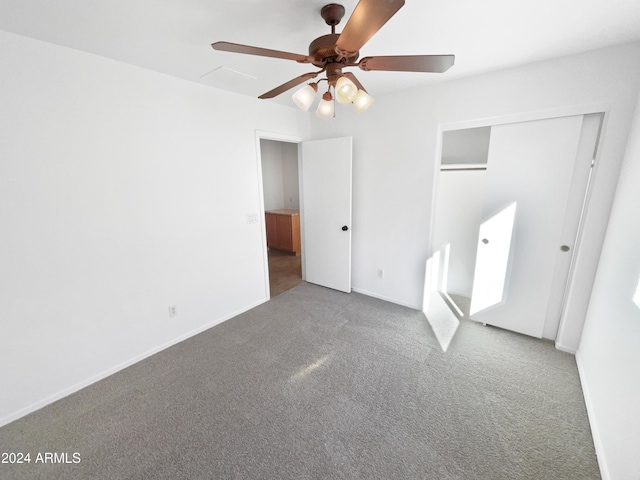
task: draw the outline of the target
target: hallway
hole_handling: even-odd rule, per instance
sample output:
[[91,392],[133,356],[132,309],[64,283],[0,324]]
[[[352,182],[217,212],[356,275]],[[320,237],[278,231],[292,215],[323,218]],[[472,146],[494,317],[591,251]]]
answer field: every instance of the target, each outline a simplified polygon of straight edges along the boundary
[[268,250],[269,275],[270,283],[270,296],[274,297],[302,283],[301,264],[301,255],[293,255],[272,248]]

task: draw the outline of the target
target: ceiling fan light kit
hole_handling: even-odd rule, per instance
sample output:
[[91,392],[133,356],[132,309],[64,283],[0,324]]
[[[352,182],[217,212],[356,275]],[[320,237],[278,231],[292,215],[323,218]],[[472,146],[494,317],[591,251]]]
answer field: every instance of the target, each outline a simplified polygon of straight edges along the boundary
[[296,92],[292,97],[293,101],[301,110],[306,112],[312,104],[318,89],[317,84],[315,83],[311,83]]
[[373,103],[374,99],[370,96],[363,90],[359,90],[355,97],[353,101],[355,107],[358,112],[361,113],[367,109]]
[[333,118],[335,115],[335,108],[332,95],[330,91],[324,93],[316,111],[316,115],[321,118],[326,119]]
[[[317,38],[309,44],[309,55],[304,55],[221,41],[211,44],[214,50],[277,58],[312,64],[320,70],[303,74],[260,96],[261,99],[273,98],[298,85],[325,73],[326,77],[319,80],[328,82],[329,89],[323,96],[316,112],[320,118],[333,118],[335,113],[331,88],[334,88],[335,98],[341,104],[353,103],[358,112],[362,112],[372,104],[373,99],[352,72],[343,73],[343,68],[358,67],[364,71],[397,71],[442,73],[454,64],[455,55],[426,55],[366,57],[358,61],[360,48],[404,5],[405,0],[360,0],[351,15],[341,34],[335,33],[335,26],[339,24],[345,13],[344,6],[337,4],[327,4],[321,10],[321,16],[331,28],[331,33]],[[293,95],[293,101],[303,111],[308,111],[317,92],[317,82],[307,84]]]
[[337,80],[335,88],[336,95],[336,99],[339,103],[344,104],[351,103],[356,95],[358,90],[355,84],[344,75]]
[[[355,84],[346,76],[342,76],[337,80],[334,88],[335,98],[340,104],[344,104],[353,103],[357,111],[361,113],[369,107],[373,102],[373,98],[367,94],[364,90],[359,90]],[[310,83],[305,86],[292,95],[293,101],[301,110],[307,112],[314,100],[318,88],[316,83]],[[316,111],[318,117],[326,119],[335,117],[335,106],[333,102],[333,97],[329,89],[323,96]]]

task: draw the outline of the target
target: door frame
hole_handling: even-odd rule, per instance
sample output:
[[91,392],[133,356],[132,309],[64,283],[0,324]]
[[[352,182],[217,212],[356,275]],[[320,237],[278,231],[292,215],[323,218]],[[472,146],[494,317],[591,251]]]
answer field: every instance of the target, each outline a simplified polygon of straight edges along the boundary
[[[265,286],[265,298],[267,301],[271,298],[270,291],[270,282],[266,230],[263,179],[262,170],[261,139],[288,143],[293,143],[297,145],[298,151],[297,160],[298,164],[299,180],[300,178],[301,164],[300,145],[304,138],[298,136],[269,131],[255,130],[256,165],[258,189],[259,219],[261,234],[263,265],[263,270]],[[305,280],[305,274],[304,255],[301,255],[302,267],[302,279]],[[301,231],[301,249],[304,253],[304,236]],[[303,194],[300,182],[299,183],[300,204],[302,205],[302,198]]]
[[[603,114],[595,155],[595,161],[585,195],[585,199],[565,290],[565,300],[555,340],[556,348],[574,354],[577,350],[590,298],[590,293],[594,282],[597,265],[608,222],[608,215],[590,218],[591,223],[595,223],[599,236],[592,242],[591,249],[597,241],[598,254],[594,260],[592,255],[581,255],[583,245],[587,243],[583,236],[585,219],[593,207],[591,200],[593,190],[601,176],[611,175],[611,172],[600,173],[602,151],[601,144],[606,132],[611,107],[609,103],[600,102],[584,105],[569,106],[551,109],[467,120],[438,123],[434,164],[428,251],[429,255],[433,255],[433,230],[435,222],[435,212],[442,156],[443,136],[444,132],[479,127],[487,127],[569,116],[595,114]],[[616,184],[608,185],[609,208],[612,205]],[[619,174],[620,164],[614,174]]]

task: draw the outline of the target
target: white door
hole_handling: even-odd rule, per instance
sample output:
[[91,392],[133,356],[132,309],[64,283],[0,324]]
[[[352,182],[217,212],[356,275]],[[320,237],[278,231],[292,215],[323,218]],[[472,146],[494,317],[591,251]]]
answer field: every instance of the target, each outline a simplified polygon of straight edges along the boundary
[[474,315],[496,305],[501,304],[505,295],[509,273],[508,269],[510,265],[509,260],[513,235],[513,229],[517,207],[517,203],[514,201],[482,222],[479,228],[477,250],[474,274],[473,291],[470,308],[470,315]]
[[576,177],[584,178],[591,165],[591,156],[577,159],[583,126],[583,116],[574,116],[511,124],[492,127],[487,168],[485,204],[478,242],[478,252],[472,298],[471,319],[537,337],[542,337],[547,319],[547,311],[559,255],[565,255],[570,259],[571,253],[560,248],[566,244],[573,246],[575,235],[568,239],[565,227],[567,214],[579,217],[581,211],[567,212],[567,206],[576,204],[569,197],[584,198],[584,189],[580,192],[571,188]]
[[301,178],[302,182],[301,211],[305,281],[348,293],[351,289],[351,225],[352,171],[352,137],[302,142]]

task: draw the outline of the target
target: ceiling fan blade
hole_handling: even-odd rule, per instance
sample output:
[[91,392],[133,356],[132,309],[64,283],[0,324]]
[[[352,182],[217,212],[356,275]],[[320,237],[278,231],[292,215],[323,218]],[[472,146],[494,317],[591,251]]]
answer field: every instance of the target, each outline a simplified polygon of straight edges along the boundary
[[274,89],[259,96],[258,98],[263,99],[267,99],[275,97],[299,84],[316,77],[318,74],[322,73],[323,70],[316,72],[312,72],[306,73],[287,82],[279,86]]
[[345,76],[351,80],[356,86],[359,90],[362,90],[366,92],[366,90],[359,81],[353,73],[349,72],[345,72],[344,75]]
[[245,54],[269,57],[292,60],[302,63],[310,63],[311,59],[305,55],[298,54],[262,48],[221,41],[211,44],[214,50]]
[[424,72],[441,73],[447,70],[454,64],[455,55],[414,55],[412,56],[383,56],[365,57],[358,62],[358,66],[363,70],[368,71],[394,71],[417,72]]
[[360,0],[349,19],[336,43],[336,52],[341,55],[348,58],[355,55],[364,44],[404,5],[405,0]]

